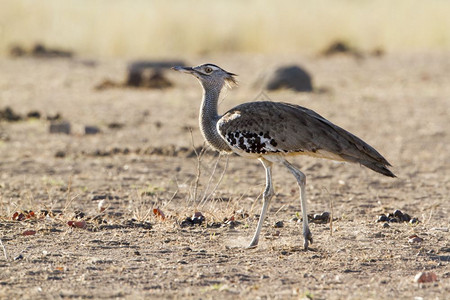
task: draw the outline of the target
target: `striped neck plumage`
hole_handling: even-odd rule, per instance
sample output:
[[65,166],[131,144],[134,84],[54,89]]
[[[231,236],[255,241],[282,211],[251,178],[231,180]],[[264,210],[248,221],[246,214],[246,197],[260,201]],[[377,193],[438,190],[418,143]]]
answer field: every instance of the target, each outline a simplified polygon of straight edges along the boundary
[[218,101],[222,87],[217,85],[209,86],[202,82],[203,92],[203,97],[202,101],[199,115],[199,119],[200,129],[205,139],[211,146],[217,150],[222,151],[230,151],[229,146],[225,142],[218,132],[217,127],[217,123],[221,116],[219,116],[218,111]]

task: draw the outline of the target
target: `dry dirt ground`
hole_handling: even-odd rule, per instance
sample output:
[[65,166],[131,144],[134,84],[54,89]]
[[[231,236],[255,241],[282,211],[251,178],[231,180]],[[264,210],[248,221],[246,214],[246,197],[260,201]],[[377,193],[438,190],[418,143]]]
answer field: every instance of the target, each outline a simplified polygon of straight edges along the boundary
[[[258,162],[237,157],[221,158],[208,151],[199,158],[192,149],[203,146],[196,119],[202,90],[193,78],[172,71],[166,75],[176,86],[163,90],[116,88],[96,90],[95,86],[107,79],[118,81],[125,80],[126,61],[88,61],[81,59],[0,59],[0,110],[8,106],[22,116],[31,111],[39,111],[42,118],[0,123],[0,299],[109,298],[268,299],[450,299],[449,189],[450,185],[450,55],[441,53],[412,53],[360,58],[342,55],[330,57],[234,55],[187,58],[187,63],[213,62],[239,75],[240,87],[225,93],[220,107],[222,111],[244,101],[267,98],[306,106],[362,138],[382,153],[392,164],[398,178],[388,178],[360,166],[304,157],[292,160],[307,176],[307,194],[310,213],[332,212],[333,224],[311,224],[314,241],[310,251],[303,252],[300,225],[295,219],[300,213],[299,195],[295,180],[288,171],[280,167],[273,168],[276,193],[264,226],[259,248],[245,250],[255,228],[261,204],[261,193],[264,187],[264,170]],[[299,63],[311,73],[318,92],[302,93],[283,91],[260,95],[254,84],[262,73],[286,63]],[[420,220],[419,224],[375,222],[379,215],[399,209]],[[50,134],[48,117],[58,113],[71,124],[72,134]],[[207,219],[200,225],[181,227],[182,221],[197,211]],[[437,281],[419,284],[414,281],[416,274],[423,271],[436,273]],[[83,127],[87,126],[98,126],[101,133],[86,136]],[[165,220],[152,212],[155,208],[165,214]],[[84,228],[68,226],[73,221],[81,222]],[[101,200],[106,210],[99,212],[98,206]],[[420,238],[413,242],[409,238],[415,234]],[[274,226],[282,220],[283,227]]]

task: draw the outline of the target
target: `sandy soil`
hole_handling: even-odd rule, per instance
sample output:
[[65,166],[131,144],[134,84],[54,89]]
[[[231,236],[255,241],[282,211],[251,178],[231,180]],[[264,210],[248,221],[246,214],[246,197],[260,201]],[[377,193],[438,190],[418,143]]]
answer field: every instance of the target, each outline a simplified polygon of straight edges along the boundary
[[[176,86],[166,90],[115,88],[98,91],[93,88],[106,79],[121,81],[125,78],[126,61],[98,61],[94,63],[79,59],[0,59],[0,109],[9,106],[21,116],[36,109],[43,117],[15,122],[0,122],[0,236],[4,249],[0,247],[0,299],[106,298],[177,298],[200,299],[238,298],[285,299],[293,298],[320,299],[445,299],[450,293],[449,189],[450,184],[450,54],[416,53],[357,59],[351,56],[317,57],[274,57],[247,55],[192,57],[187,63],[213,62],[239,75],[240,87],[227,92],[221,105],[222,111],[244,101],[263,98],[254,84],[258,77],[272,67],[288,63],[299,63],[313,74],[314,85],[323,92],[310,93],[276,92],[267,94],[273,101],[286,101],[306,106],[362,138],[382,153],[393,164],[397,179],[384,177],[360,166],[304,157],[292,159],[307,175],[307,194],[310,213],[332,212],[333,224],[311,224],[314,241],[310,251],[303,252],[300,225],[295,218],[301,211],[295,179],[282,167],[274,167],[275,193],[258,249],[244,249],[255,229],[264,182],[264,171],[258,162],[233,156],[226,159],[207,151],[199,160],[192,149],[203,146],[196,119],[202,90],[194,79],[174,72],[166,75]],[[421,221],[417,224],[376,222],[379,214],[392,212],[397,208]],[[72,125],[72,134],[50,134],[48,117],[58,113]],[[200,225],[182,227],[181,222],[198,210],[207,219]],[[414,282],[416,274],[423,271],[434,272],[438,281],[421,284]],[[86,125],[99,127],[101,133],[86,136],[83,129]],[[85,228],[74,228],[67,224],[72,221],[86,222]],[[152,212],[156,207],[166,215],[164,221]],[[14,212],[22,212],[25,220],[13,220]],[[97,206],[102,199],[106,210],[100,213]],[[414,233],[424,241],[409,242]],[[111,123],[119,123],[122,128],[111,128]],[[281,220],[283,227],[274,226]],[[221,184],[214,189],[223,174]],[[34,211],[34,217],[25,211]]]

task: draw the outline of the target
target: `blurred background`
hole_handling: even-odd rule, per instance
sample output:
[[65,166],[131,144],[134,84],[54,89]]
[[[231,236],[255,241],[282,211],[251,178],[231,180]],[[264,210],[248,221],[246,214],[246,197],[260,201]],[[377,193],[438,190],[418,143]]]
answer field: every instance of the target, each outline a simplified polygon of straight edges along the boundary
[[0,55],[6,56],[14,45],[29,49],[38,43],[51,47],[70,50],[82,56],[123,58],[146,57],[162,58],[185,54],[202,55],[214,52],[281,53],[317,53],[334,41],[339,40],[364,51],[379,49],[389,52],[399,51],[450,50],[450,1],[442,0],[423,1],[419,0],[323,0],[315,1],[289,0],[275,1],[253,0],[242,1],[234,0],[174,0],[170,1],[160,0],[40,0],[1,0],[0,5]]

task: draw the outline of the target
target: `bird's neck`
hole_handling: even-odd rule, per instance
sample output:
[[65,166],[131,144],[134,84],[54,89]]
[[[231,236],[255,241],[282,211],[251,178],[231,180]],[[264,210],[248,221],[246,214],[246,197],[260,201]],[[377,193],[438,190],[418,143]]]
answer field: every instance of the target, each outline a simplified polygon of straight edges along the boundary
[[218,132],[217,127],[217,123],[221,116],[219,116],[217,108],[219,96],[221,91],[221,87],[217,87],[203,86],[203,96],[199,116],[199,123],[202,134],[205,139],[211,146],[217,150],[222,151],[230,151],[230,149]]

